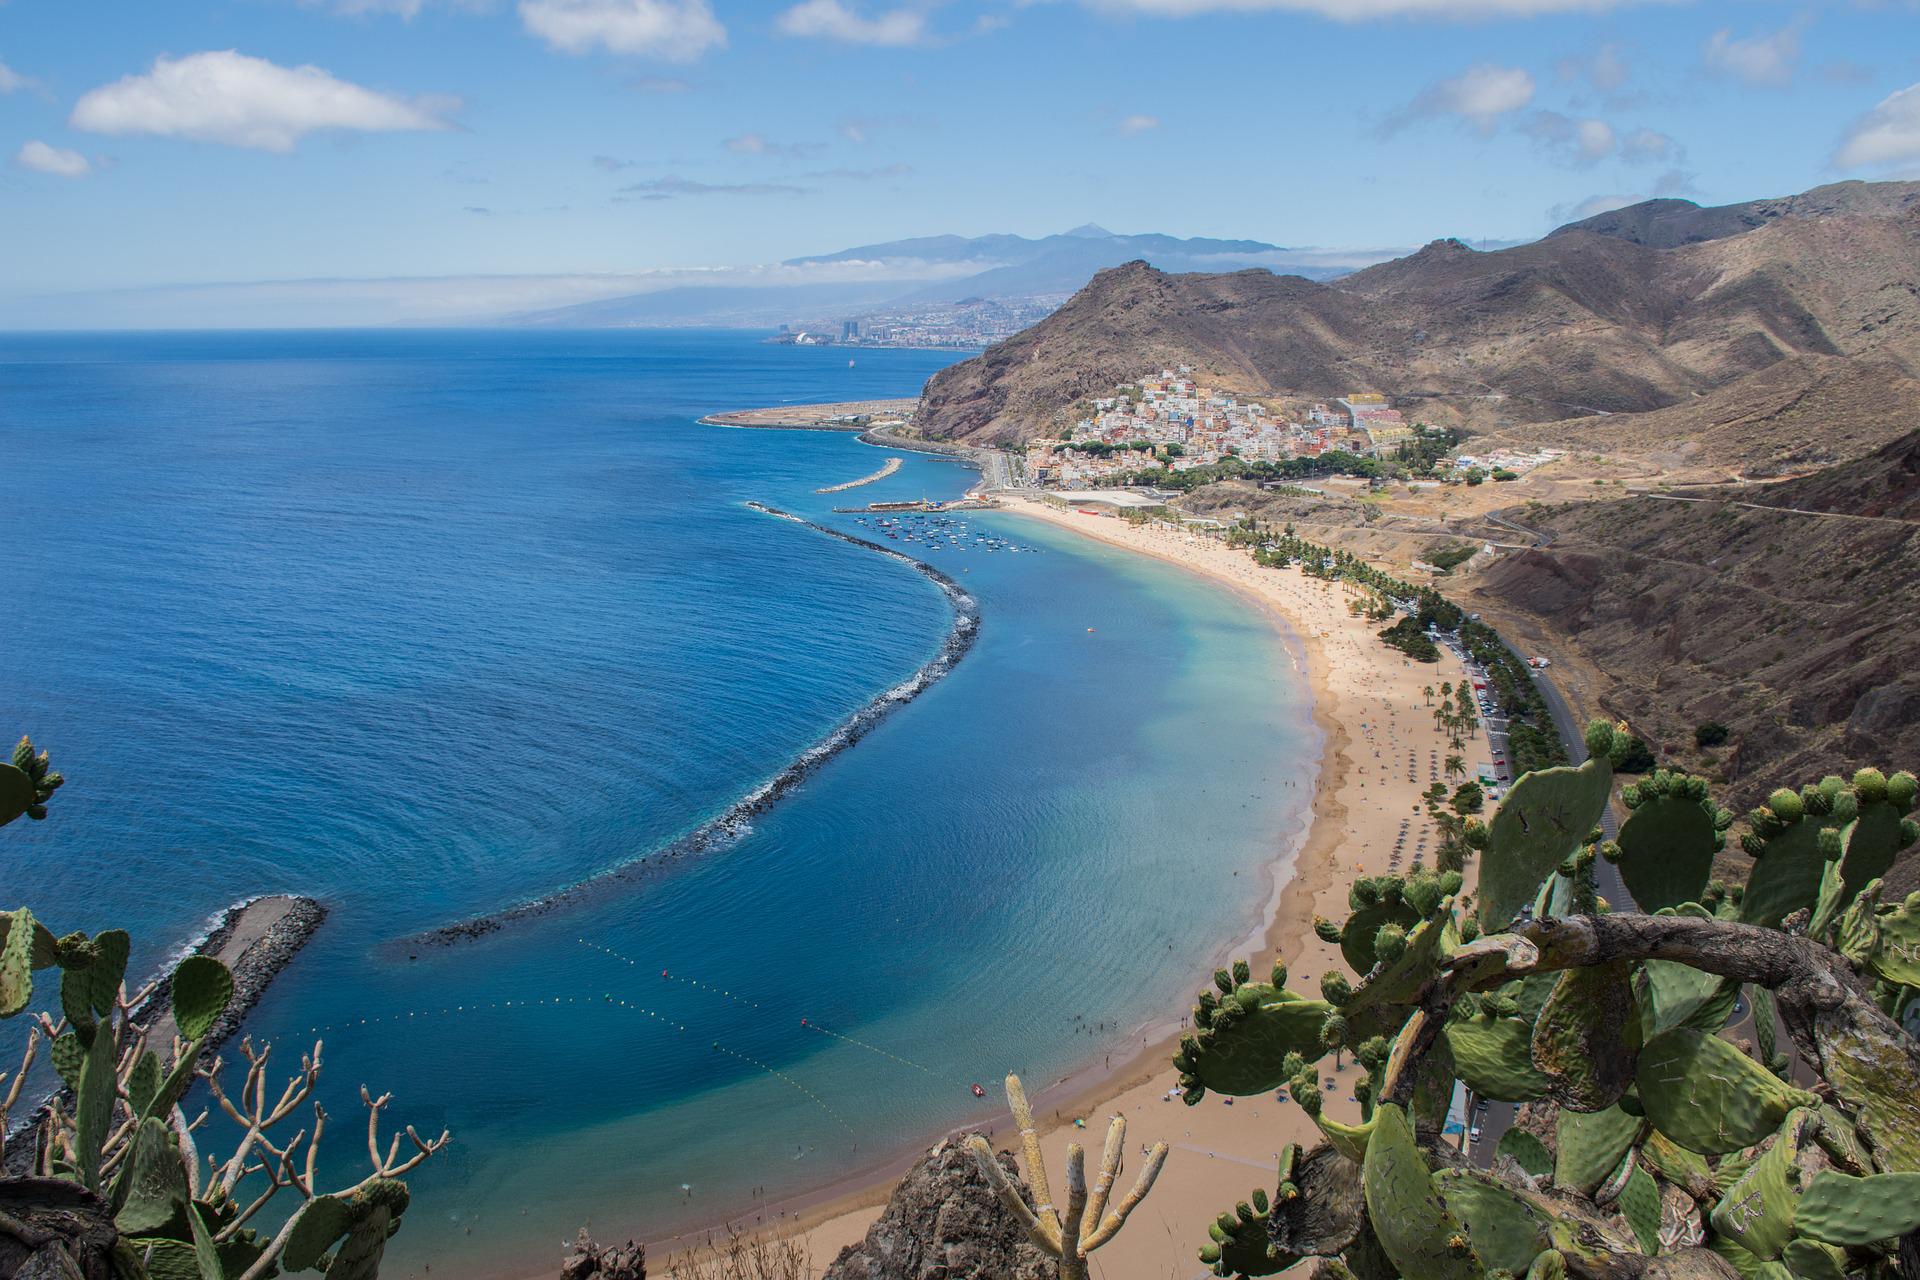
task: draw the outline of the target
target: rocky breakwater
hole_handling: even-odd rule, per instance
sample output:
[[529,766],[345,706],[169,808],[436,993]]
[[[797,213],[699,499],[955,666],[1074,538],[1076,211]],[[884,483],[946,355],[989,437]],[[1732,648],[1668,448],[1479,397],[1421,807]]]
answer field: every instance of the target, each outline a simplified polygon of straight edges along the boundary
[[767,504],[747,502],[749,508],[894,559],[916,570],[936,585],[954,608],[953,624],[938,651],[913,674],[874,698],[765,782],[683,836],[600,873],[537,898],[487,915],[448,924],[399,940],[392,949],[411,958],[423,947],[441,947],[478,940],[512,925],[585,901],[594,895],[663,874],[693,858],[729,844],[751,829],[752,820],[770,809],[836,755],[854,745],[891,713],[907,704],[951,671],[972,646],[980,628],[979,603],[951,576],[898,550],[828,527]]

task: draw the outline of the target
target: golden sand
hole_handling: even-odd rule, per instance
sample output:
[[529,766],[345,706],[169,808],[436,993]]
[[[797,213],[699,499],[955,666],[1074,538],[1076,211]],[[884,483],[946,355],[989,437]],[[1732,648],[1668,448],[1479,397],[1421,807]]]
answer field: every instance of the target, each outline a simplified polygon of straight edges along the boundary
[[[1450,745],[1433,720],[1424,687],[1462,681],[1466,673],[1453,654],[1444,650],[1439,665],[1414,663],[1377,641],[1379,624],[1351,617],[1341,588],[1295,571],[1266,569],[1216,538],[1162,524],[1136,525],[1019,499],[1006,499],[1005,508],[1132,551],[1153,555],[1225,584],[1259,605],[1278,627],[1299,640],[1325,746],[1311,827],[1267,929],[1264,954],[1252,957],[1257,976],[1277,953],[1287,959],[1292,989],[1315,995],[1323,972],[1340,966],[1337,948],[1320,940],[1311,929],[1314,915],[1345,918],[1347,885],[1355,876],[1405,870],[1430,847],[1420,794],[1441,772]],[[1278,1151],[1289,1140],[1312,1146],[1318,1135],[1299,1107],[1267,1097],[1232,1100],[1210,1094],[1194,1108],[1177,1099],[1171,1040],[1150,1047],[1135,1062],[1072,1094],[1036,1101],[1036,1114],[1049,1126],[1043,1144],[1057,1184],[1069,1141],[1098,1149],[1111,1113],[1128,1118],[1128,1154],[1136,1164],[1144,1146],[1163,1139],[1173,1149],[1155,1189],[1119,1238],[1092,1257],[1092,1275],[1110,1280],[1163,1280],[1201,1272],[1195,1256],[1211,1219],[1261,1187],[1271,1193]],[[891,1187],[882,1184],[801,1217],[802,1238],[817,1267],[864,1234]],[[1351,1062],[1336,1070],[1328,1060],[1322,1073],[1337,1083],[1326,1095],[1328,1115],[1347,1120],[1359,1118],[1350,1090],[1357,1073]],[[1488,756],[1484,735],[1467,743],[1469,773]],[[1292,851],[1275,843],[1276,867]],[[1195,990],[1209,982],[1208,973],[1194,973]],[[1010,1136],[1004,1128],[993,1135],[1005,1147]]]

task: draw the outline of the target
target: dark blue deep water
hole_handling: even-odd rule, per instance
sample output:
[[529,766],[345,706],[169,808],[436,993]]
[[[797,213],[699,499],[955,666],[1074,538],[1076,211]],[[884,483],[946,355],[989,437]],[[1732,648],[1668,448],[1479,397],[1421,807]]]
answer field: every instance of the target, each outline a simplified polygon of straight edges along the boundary
[[406,934],[529,899],[655,850],[721,811],[934,654],[951,625],[947,600],[910,567],[745,507],[757,499],[859,532],[832,504],[961,492],[973,473],[921,454],[884,482],[831,497],[813,490],[874,471],[889,454],[839,434],[725,430],[694,422],[716,408],[912,394],[951,355],[772,347],[735,333],[384,332],[0,337],[0,733],[32,732],[70,778],[49,821],[0,831],[7,906],[28,903],[58,931],[124,926],[136,935],[135,973],[154,970],[232,900],[274,890],[317,895],[333,913],[248,1025],[290,1060],[320,1029],[334,1176],[357,1177],[358,1086],[394,1093],[393,1117],[457,1139],[413,1180],[416,1204],[390,1254],[395,1275],[515,1276],[547,1271],[576,1226],[650,1237],[834,1182],[990,1108],[967,1090],[1017,1067],[1037,1086],[1130,1045],[1259,920],[1269,865],[1296,829],[1318,744],[1285,646],[1245,603],[1175,570],[1002,514],[972,522],[1034,552],[927,551],[980,601],[981,639],[955,672],[812,777],[738,840],[661,878],[615,889],[468,946],[406,958]]

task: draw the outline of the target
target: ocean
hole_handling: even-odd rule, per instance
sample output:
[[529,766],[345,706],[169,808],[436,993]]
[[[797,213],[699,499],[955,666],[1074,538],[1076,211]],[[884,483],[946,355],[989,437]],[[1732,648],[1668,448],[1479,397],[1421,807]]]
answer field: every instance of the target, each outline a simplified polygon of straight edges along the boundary
[[[382,332],[0,335],[0,602],[9,651],[0,671],[0,733],[31,732],[69,778],[48,819],[0,831],[8,894],[60,930],[126,927],[136,939],[132,973],[153,972],[233,900],[279,890],[319,897],[332,915],[270,991],[246,1028],[290,1069],[314,1038],[325,1039],[326,1181],[363,1176],[361,1085],[394,1094],[388,1117],[455,1142],[411,1177],[414,1205],[389,1252],[389,1275],[548,1275],[575,1229],[648,1240],[837,1184],[947,1129],[993,1115],[1009,1068],[1035,1088],[1135,1050],[1263,917],[1270,864],[1300,833],[1319,747],[1306,692],[1282,639],[1245,601],[1175,568],[1006,514],[975,514],[932,546],[831,508],[963,492],[974,473],[946,458],[872,448],[845,434],[724,429],[695,422],[717,409],[911,394],[954,354],[773,347],[738,332]],[[404,941],[427,928],[509,908],[660,852],[737,802],[940,652],[955,616],[946,595],[909,565],[747,506],[754,501],[908,552],[947,573],[979,606],[978,641],[954,669],[726,841],[473,942],[432,949]],[[904,465],[886,480],[830,496],[814,490],[868,474],[893,455]],[[231,1146],[214,1118],[202,1149]]]

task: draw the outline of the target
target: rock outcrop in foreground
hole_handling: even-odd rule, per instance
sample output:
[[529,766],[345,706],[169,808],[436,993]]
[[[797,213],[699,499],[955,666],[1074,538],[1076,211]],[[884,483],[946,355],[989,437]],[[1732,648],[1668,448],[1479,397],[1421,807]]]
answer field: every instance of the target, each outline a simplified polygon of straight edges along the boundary
[[[844,1249],[825,1272],[824,1280],[1049,1280],[1054,1268],[999,1203],[961,1140],[952,1138],[933,1147],[897,1185],[884,1211],[861,1242]],[[1003,1152],[997,1156],[1017,1185],[1021,1181],[1011,1156]]]

